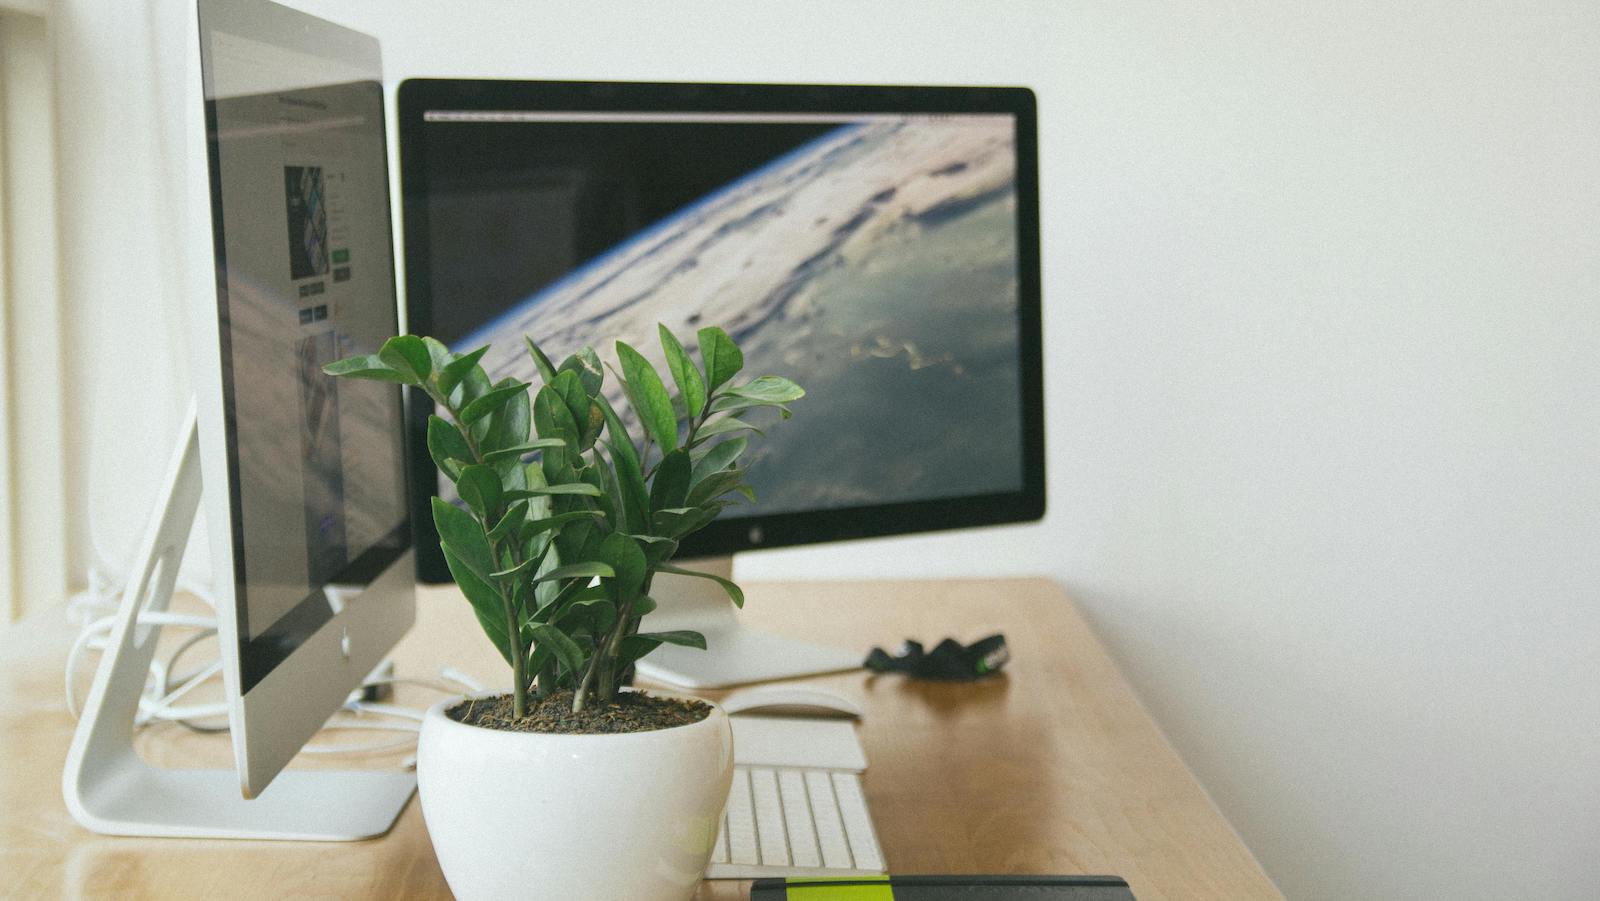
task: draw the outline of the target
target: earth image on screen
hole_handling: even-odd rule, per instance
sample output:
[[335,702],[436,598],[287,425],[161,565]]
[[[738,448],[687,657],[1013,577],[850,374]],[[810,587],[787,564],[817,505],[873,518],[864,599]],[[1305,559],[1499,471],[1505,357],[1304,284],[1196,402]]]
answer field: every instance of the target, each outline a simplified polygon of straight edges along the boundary
[[[842,508],[1018,490],[1022,482],[1014,122],[1005,115],[868,116],[842,125],[669,215],[525,299],[456,344],[457,351],[492,345],[482,362],[493,381],[508,376],[539,384],[522,336],[530,336],[556,362],[588,343],[614,362],[613,341],[624,340],[651,359],[671,387],[656,330],[664,322],[695,355],[697,329],[714,325],[726,329],[745,354],[744,378],[770,373],[794,379],[808,391],[788,421],[775,423],[745,456],[759,503],[726,511],[728,516]],[[606,394],[631,427],[632,415],[610,374]]]

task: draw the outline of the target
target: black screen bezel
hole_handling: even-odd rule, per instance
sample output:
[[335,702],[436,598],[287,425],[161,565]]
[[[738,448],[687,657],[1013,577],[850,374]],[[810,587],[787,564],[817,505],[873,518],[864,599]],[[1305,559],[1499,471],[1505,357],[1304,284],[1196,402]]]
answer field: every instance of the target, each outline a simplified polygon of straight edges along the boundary
[[[1022,420],[1022,484],[1018,491],[847,508],[746,516],[716,521],[682,542],[680,558],[724,556],[738,551],[1040,520],[1045,511],[1043,374],[1036,98],[1028,87],[893,86],[530,81],[423,78],[402,81],[397,96],[405,273],[409,331],[429,335],[434,323],[427,222],[428,178],[425,159],[425,113],[431,110],[470,111],[717,112],[764,113],[1000,113],[1016,117],[1020,393]],[[429,500],[437,491],[437,474],[428,466],[412,467],[412,505],[420,579],[437,583],[451,579],[429,513]],[[407,427],[411,459],[427,461],[426,426],[430,404],[408,404]]]

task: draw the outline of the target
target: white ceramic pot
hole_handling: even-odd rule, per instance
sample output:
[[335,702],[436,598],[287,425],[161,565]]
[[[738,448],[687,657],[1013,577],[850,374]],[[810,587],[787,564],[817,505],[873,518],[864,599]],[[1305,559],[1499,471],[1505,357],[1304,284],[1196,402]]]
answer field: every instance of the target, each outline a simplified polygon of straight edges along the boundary
[[428,832],[450,888],[459,899],[551,899],[555,901],[682,901],[691,897],[713,850],[733,771],[732,735],[726,714],[715,704],[708,718],[692,724],[647,732],[591,735],[517,733],[464,725],[444,715],[460,698],[435,704],[424,716],[417,753],[418,788]]

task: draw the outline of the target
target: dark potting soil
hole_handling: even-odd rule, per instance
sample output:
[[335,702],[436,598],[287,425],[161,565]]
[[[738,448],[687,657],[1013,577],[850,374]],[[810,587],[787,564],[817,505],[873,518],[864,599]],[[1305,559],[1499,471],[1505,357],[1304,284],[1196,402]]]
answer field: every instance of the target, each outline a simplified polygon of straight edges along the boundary
[[520,720],[513,716],[513,697],[508,694],[487,698],[466,700],[446,710],[446,715],[460,723],[505,731],[553,734],[601,734],[646,732],[694,723],[706,718],[712,712],[709,705],[698,700],[656,697],[639,692],[620,692],[610,704],[589,703],[581,713],[574,714],[571,709],[574,694],[573,690],[561,690],[542,700],[529,699],[530,708]]

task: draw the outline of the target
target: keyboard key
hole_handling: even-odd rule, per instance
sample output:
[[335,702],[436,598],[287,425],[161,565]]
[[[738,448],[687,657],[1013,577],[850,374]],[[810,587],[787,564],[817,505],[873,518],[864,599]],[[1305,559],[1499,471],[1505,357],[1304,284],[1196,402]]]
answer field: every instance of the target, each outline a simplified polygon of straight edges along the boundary
[[793,864],[797,867],[822,867],[822,860],[818,849],[803,772],[798,770],[787,769],[778,771],[779,786]]
[[881,870],[885,868],[873,830],[858,775],[846,773],[833,773],[832,778],[851,853],[858,869]]
[[805,771],[805,780],[824,867],[849,870],[853,863],[833,787],[827,771]]
[[762,866],[790,866],[784,816],[781,806],[776,774],[774,770],[763,768],[752,768],[750,772],[751,790],[754,803],[756,828]]
[[736,769],[727,809],[727,829],[730,861],[735,864],[755,865],[760,863],[756,842],[754,810],[752,806],[751,787],[748,771]]

